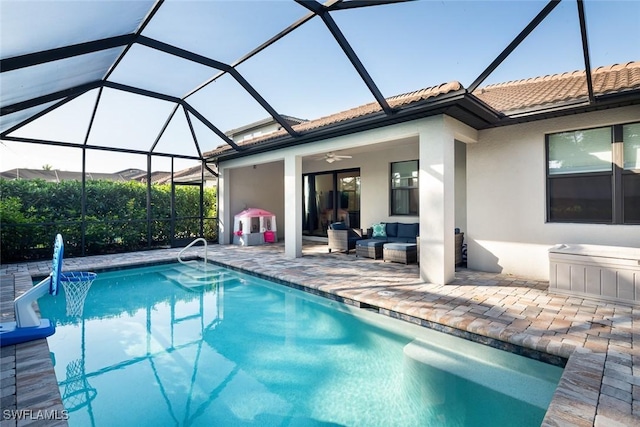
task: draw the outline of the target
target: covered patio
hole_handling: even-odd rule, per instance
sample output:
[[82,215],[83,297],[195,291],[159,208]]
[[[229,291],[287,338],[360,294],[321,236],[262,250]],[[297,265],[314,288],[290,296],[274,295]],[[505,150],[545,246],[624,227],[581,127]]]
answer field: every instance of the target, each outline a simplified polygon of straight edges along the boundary
[[[303,256],[293,259],[286,257],[283,243],[265,246],[212,246],[208,252],[209,262],[216,262],[358,307],[527,356],[566,367],[544,421],[545,426],[635,425],[639,422],[640,402],[638,395],[640,380],[635,330],[640,322],[640,309],[619,304],[551,294],[547,291],[548,283],[520,277],[457,269],[454,281],[445,286],[426,283],[418,278],[418,266],[388,263],[338,254],[325,254],[325,246],[309,242],[303,245]],[[45,340],[2,348],[3,409],[62,410],[62,402]],[[175,261],[178,249],[168,249],[117,255],[109,255],[70,259],[66,260],[66,270],[94,270]],[[2,318],[8,321],[13,315],[11,295],[14,283],[18,295],[31,286],[32,279],[47,274],[50,266],[47,261],[2,266],[3,291]],[[203,257],[203,249],[193,249],[185,255]],[[55,425],[66,425],[65,420]]]

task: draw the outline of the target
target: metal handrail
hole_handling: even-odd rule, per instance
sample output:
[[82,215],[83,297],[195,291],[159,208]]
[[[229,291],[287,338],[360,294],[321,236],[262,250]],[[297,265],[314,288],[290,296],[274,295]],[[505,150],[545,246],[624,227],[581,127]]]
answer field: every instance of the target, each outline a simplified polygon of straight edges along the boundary
[[183,264],[187,265],[187,261],[183,261],[181,258],[182,254],[188,249],[201,240],[204,244],[205,254],[204,259],[205,267],[206,267],[208,255],[208,244],[205,238],[200,237],[194,240],[179,252],[178,257],[178,261]]

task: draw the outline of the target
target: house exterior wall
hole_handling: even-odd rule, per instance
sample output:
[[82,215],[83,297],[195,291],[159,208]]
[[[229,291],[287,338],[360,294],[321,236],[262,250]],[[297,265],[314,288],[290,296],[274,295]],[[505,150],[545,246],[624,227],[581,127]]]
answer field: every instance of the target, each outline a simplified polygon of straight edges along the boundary
[[549,279],[548,249],[555,244],[566,243],[639,247],[640,243],[640,225],[625,225],[546,223],[546,191],[545,134],[637,121],[640,116],[640,106],[632,106],[480,131],[479,143],[467,145],[467,231],[464,238],[468,245],[468,268],[486,271],[522,275],[543,280]]

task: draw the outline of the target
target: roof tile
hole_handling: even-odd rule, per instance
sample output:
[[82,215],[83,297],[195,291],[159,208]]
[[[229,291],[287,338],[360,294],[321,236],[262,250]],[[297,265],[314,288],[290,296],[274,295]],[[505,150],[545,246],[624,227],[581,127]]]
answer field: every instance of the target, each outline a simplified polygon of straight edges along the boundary
[[[571,72],[502,83],[487,86],[474,91],[473,94],[493,108],[506,114],[511,112],[540,107],[573,100],[586,99],[588,95],[585,71],[574,71]],[[592,70],[592,79],[593,89],[596,96],[614,92],[619,92],[640,88],[640,61],[601,67]]]

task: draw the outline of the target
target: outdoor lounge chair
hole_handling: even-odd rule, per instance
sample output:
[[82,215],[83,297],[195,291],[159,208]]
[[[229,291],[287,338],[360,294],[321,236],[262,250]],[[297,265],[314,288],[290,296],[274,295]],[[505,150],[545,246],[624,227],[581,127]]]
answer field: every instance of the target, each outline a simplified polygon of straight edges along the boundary
[[362,229],[348,228],[344,222],[331,223],[327,231],[328,235],[328,246],[329,254],[333,250],[349,253],[350,250],[355,249],[357,241],[363,239],[362,233]]

